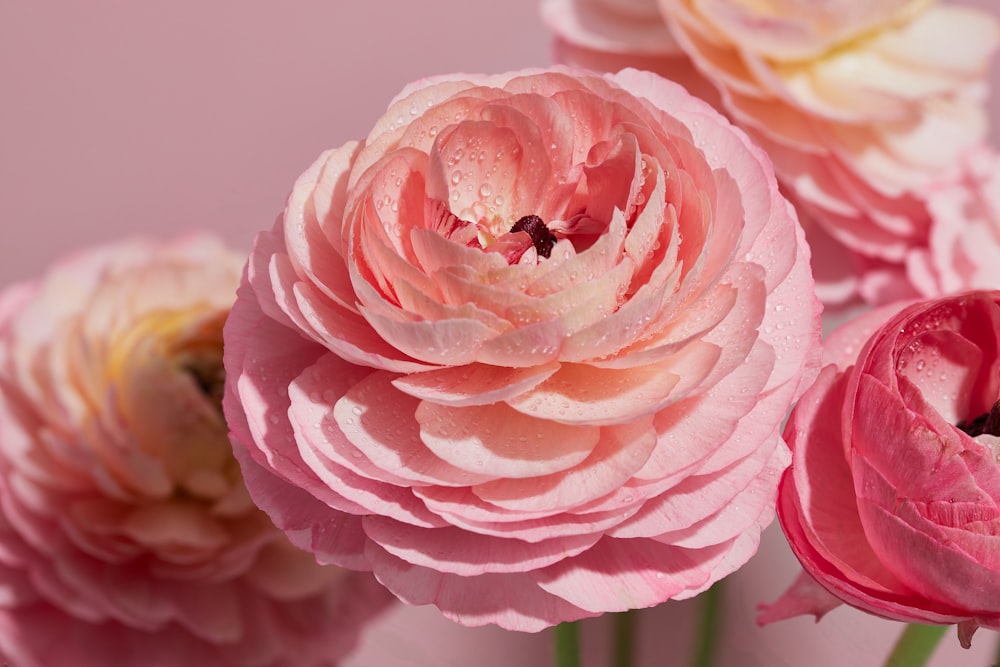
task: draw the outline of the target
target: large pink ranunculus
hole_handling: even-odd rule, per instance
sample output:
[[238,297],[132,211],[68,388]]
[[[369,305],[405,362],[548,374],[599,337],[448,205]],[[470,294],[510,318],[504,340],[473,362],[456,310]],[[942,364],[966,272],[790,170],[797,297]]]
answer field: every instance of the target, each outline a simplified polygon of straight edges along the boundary
[[793,450],[793,464],[782,478],[778,513],[790,545],[812,580],[803,579],[763,614],[767,622],[798,613],[821,613],[832,605],[814,587],[813,579],[839,600],[882,617],[917,623],[957,624],[964,645],[978,626],[1000,629],[1000,293],[993,290],[915,302],[893,314],[890,309],[879,309],[845,325],[829,338],[826,354],[829,364],[792,412],[785,434]]
[[852,293],[843,280],[820,294],[829,299],[860,296],[870,301],[886,301],[906,290],[886,283],[906,279],[905,263],[912,248],[926,248],[932,231],[925,190],[954,168],[963,152],[983,140],[987,123],[983,95],[989,63],[1000,39],[996,19],[982,11],[923,0],[847,0],[836,4],[795,0],[546,0],[544,14],[559,39],[557,58],[612,70],[631,61],[672,78],[675,71],[682,82],[697,81],[677,54],[680,48],[719,92],[709,99],[752,136],[774,161],[776,172],[803,215],[843,248],[831,248],[861,268]]
[[328,151],[299,178],[273,231],[260,233],[226,331],[226,413],[252,496],[297,543],[338,566],[371,567],[379,580],[409,604],[434,604],[456,621],[534,631],[557,622],[694,595],[747,560],[771,516],[777,476],[788,462],[778,427],[789,404],[814,376],[819,321],[805,247],[791,207],[779,194],[766,157],[712,108],[655,75],[631,70],[605,77],[568,70],[534,70],[494,76],[450,76],[419,81],[399,94],[366,140]]
[[0,295],[0,652],[16,667],[272,667],[327,666],[352,648],[365,621],[392,599],[369,575],[318,566],[312,556],[294,547],[251,502],[232,454],[221,409],[223,385],[222,328],[238,286],[242,258],[207,236],[190,236],[166,243],[121,242],[81,252],[57,264],[41,280],[10,287]]

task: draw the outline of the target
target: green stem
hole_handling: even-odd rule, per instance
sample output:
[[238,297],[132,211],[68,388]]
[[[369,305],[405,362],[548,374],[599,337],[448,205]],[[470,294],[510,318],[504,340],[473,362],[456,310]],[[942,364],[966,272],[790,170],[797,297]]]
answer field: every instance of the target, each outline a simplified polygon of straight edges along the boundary
[[580,652],[579,631],[578,622],[565,622],[557,625],[554,629],[555,667],[580,667]]
[[997,633],[997,643],[995,655],[993,662],[991,663],[991,667],[1000,667],[1000,633]]
[[714,664],[717,648],[720,644],[720,633],[718,627],[723,595],[722,583],[720,580],[699,596],[702,601],[697,630],[694,656],[692,662],[692,667],[710,667]]
[[902,633],[883,667],[924,667],[947,630],[947,626],[909,624]]
[[617,667],[632,667],[634,659],[635,615],[634,610],[621,613],[614,614],[614,651],[613,664]]

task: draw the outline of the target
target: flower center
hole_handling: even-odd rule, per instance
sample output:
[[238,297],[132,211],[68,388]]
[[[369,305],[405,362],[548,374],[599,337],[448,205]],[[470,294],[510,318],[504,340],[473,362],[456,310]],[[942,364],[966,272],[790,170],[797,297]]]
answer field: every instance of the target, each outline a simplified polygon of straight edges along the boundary
[[220,350],[206,349],[208,350],[199,350],[181,355],[177,360],[179,369],[189,375],[209,403],[222,415],[222,402],[225,380],[225,373]]
[[528,234],[539,256],[549,258],[556,239],[540,217],[536,215],[527,215],[518,220],[510,229],[510,233],[523,232]]
[[960,421],[957,425],[957,427],[971,437],[975,437],[982,435],[1000,436],[1000,400],[992,406],[990,411],[981,415],[970,421]]

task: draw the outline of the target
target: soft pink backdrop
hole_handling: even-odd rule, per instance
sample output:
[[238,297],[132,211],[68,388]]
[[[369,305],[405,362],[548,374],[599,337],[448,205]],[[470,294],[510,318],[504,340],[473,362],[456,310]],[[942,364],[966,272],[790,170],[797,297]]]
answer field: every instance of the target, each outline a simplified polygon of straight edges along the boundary
[[[390,99],[409,80],[447,71],[496,71],[549,64],[549,37],[537,18],[537,1],[463,2],[456,0],[349,2],[340,0],[236,1],[149,3],[120,0],[51,3],[1,2],[0,11],[0,286],[36,275],[52,260],[78,246],[130,234],[164,235],[197,227],[214,229],[238,247],[248,248],[256,231],[272,224],[295,177],[324,149],[363,136]],[[797,565],[773,527],[761,554],[729,581],[730,604],[723,620],[721,667],[831,667],[878,664],[898,630],[896,624],[873,620],[849,609],[836,610],[818,626],[804,618],[760,630],[752,623],[754,605],[777,596],[794,577]],[[441,618],[432,608],[399,608],[374,627],[346,667],[508,667],[545,667],[551,663],[549,635],[511,635],[491,628],[467,630]],[[667,604],[643,616],[640,626],[643,666],[669,667],[686,663],[695,603]],[[987,666],[995,639],[983,631],[971,653],[958,650],[953,636],[932,665]],[[604,665],[605,620],[584,623],[588,667]],[[995,0],[974,0],[972,4],[996,9]],[[1000,123],[996,99],[992,116]]]

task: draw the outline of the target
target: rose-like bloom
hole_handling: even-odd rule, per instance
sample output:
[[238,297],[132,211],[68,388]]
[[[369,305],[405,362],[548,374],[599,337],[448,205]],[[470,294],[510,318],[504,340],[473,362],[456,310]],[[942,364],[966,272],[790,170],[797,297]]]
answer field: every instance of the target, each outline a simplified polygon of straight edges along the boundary
[[929,241],[926,247],[911,252],[906,266],[911,283],[927,297],[973,289],[987,289],[1000,286],[1000,157],[994,151],[982,145],[966,155],[953,176],[930,188],[928,198],[932,219]]
[[16,667],[225,667],[325,666],[354,646],[361,624],[391,599],[369,575],[318,566],[312,556],[294,547],[250,501],[231,449],[220,405],[223,388],[222,329],[239,281],[242,258],[207,236],[189,236],[168,243],[120,242],[79,253],[55,265],[42,280],[10,287],[0,295],[0,651]]
[[987,126],[983,94],[989,62],[1000,38],[995,19],[982,11],[923,0],[845,0],[836,3],[792,0],[546,0],[545,17],[566,47],[558,47],[556,56],[593,67],[616,68],[631,59],[672,78],[675,71],[685,84],[693,79],[676,55],[678,45],[703,75],[715,85],[722,100],[715,102],[767,152],[801,215],[844,248],[834,252],[849,256],[847,263],[876,273],[854,285],[856,292],[847,292],[843,279],[820,294],[831,299],[859,296],[879,302],[900,294],[889,278],[905,280],[907,257],[912,248],[926,248],[933,231],[924,191],[952,170],[965,151],[983,140]]
[[793,453],[793,463],[782,479],[777,512],[791,547],[812,579],[802,579],[761,618],[767,622],[802,612],[821,613],[837,602],[817,590],[814,580],[839,600],[879,616],[910,622],[959,625],[959,635],[966,646],[977,626],[1000,629],[1000,358],[1000,291],[977,292],[913,303],[887,318],[887,309],[876,310],[840,328],[827,342],[827,366],[793,411],[785,432]]
[[327,152],[299,178],[273,231],[260,233],[226,331],[226,413],[251,494],[296,543],[315,552],[321,562],[372,569],[379,580],[409,604],[434,604],[455,621],[533,631],[557,622],[694,595],[747,560],[756,548],[787,453],[777,426],[817,364],[818,310],[800,231],[763,154],[710,107],[655,75],[631,70],[605,77],[566,70],[536,70],[493,76],[452,76],[423,80],[404,90],[366,139]]

